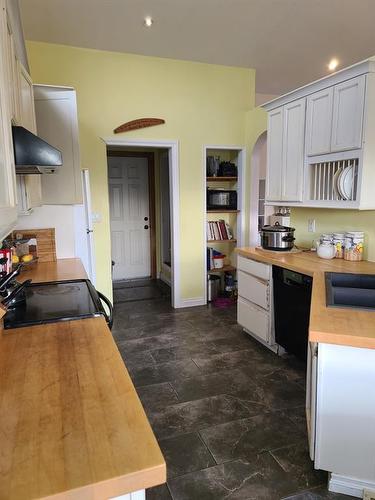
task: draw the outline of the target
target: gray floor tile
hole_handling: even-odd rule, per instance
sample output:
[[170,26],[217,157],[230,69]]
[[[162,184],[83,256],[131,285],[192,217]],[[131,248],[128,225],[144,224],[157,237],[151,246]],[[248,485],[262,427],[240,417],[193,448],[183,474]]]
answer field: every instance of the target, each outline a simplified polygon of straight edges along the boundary
[[319,487],[310,490],[295,494],[291,495],[292,496],[285,497],[281,500],[353,500],[353,497],[351,496],[329,492],[326,487]]
[[177,380],[183,378],[191,377],[199,373],[199,369],[192,360],[182,360],[142,367],[137,369],[131,370],[130,375],[135,386],[141,386]]
[[167,484],[163,484],[163,485],[158,486],[146,490],[146,500],[172,500],[172,497],[168,488]]
[[267,408],[263,401],[262,394],[260,396],[255,385],[250,379],[247,373],[242,370],[239,369],[235,370],[228,370],[205,374],[199,374],[190,378],[171,382],[178,394],[180,402],[185,401],[193,400],[215,395],[224,394],[237,395],[237,393],[241,394],[241,391],[254,394],[250,401],[259,405],[259,410],[263,410]]
[[202,429],[222,423],[246,417],[249,415],[249,410],[239,401],[229,395],[221,395],[178,404],[167,407],[165,410],[151,415],[150,420],[151,425],[158,439],[161,439]]
[[131,372],[136,369],[139,369],[146,366],[151,366],[156,364],[154,359],[149,351],[144,351],[127,353],[126,348],[122,345],[118,343],[118,348],[121,355],[129,372]]
[[190,472],[195,471],[215,465],[217,465],[211,454],[197,433],[189,433],[167,439],[160,440],[159,444],[167,465],[167,475],[168,479],[183,475]]
[[[293,381],[289,381],[282,369],[261,377],[252,380],[254,385],[249,385],[247,388],[239,387],[239,391],[234,394],[244,400],[248,399],[253,400],[255,399],[260,401],[270,409],[274,410],[299,407],[305,404],[305,392],[300,385]],[[252,375],[252,370],[249,371]]]
[[282,412],[271,412],[248,418],[221,424],[204,429],[200,431],[202,438],[210,450],[217,463],[221,463],[227,461],[239,458],[250,458],[255,454],[289,445],[289,444],[298,442],[304,437],[294,423]]
[[242,460],[236,460],[170,480],[168,483],[174,500],[220,500],[224,499],[237,500],[278,500],[298,487],[297,480],[283,471],[268,453],[254,458],[250,461]]
[[178,399],[177,395],[175,391],[169,382],[154,384],[145,386],[137,387],[137,393],[145,409],[146,413],[158,412],[165,409],[168,406],[178,403]]
[[254,380],[255,379],[282,369],[275,354],[270,356],[258,353],[250,343],[248,348],[207,357],[193,357],[194,361],[204,373],[217,372],[221,370],[231,370],[241,368],[245,368]]
[[307,489],[317,486],[327,484],[328,477],[326,472],[315,470],[308,451],[307,441],[304,440],[296,444],[284,447],[279,449],[273,450],[270,453],[284,471],[291,474],[298,479],[298,484]]

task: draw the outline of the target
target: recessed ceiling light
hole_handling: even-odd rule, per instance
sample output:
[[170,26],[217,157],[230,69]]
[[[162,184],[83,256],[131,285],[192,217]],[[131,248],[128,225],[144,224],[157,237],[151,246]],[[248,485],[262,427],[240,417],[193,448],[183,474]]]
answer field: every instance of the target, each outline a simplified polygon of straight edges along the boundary
[[337,67],[339,65],[339,61],[335,58],[331,59],[331,60],[328,65],[328,69],[331,71],[334,71]]
[[148,16],[146,17],[145,17],[144,21],[144,25],[147,27],[151,27],[153,23],[153,19],[149,16]]

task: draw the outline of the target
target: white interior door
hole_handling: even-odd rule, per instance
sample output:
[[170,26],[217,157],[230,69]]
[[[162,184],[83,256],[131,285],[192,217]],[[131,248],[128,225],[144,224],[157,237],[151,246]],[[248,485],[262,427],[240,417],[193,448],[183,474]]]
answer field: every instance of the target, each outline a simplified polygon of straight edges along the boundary
[[130,157],[108,157],[109,177],[109,193],[112,254],[112,259],[115,263],[113,270],[113,280],[149,277],[151,273],[150,250],[149,192],[148,177],[148,158]]

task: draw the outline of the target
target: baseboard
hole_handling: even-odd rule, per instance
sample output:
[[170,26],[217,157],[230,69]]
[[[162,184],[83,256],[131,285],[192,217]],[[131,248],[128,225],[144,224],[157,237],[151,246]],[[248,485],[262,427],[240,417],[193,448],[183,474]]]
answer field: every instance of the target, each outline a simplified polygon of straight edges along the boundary
[[375,481],[369,481],[343,476],[331,472],[328,483],[328,487],[329,491],[336,493],[344,494],[355,497],[359,498],[363,498],[363,491],[366,489],[375,491]]
[[205,299],[202,297],[198,297],[196,298],[180,299],[179,303],[176,307],[178,308],[193,307],[205,305],[206,303]]

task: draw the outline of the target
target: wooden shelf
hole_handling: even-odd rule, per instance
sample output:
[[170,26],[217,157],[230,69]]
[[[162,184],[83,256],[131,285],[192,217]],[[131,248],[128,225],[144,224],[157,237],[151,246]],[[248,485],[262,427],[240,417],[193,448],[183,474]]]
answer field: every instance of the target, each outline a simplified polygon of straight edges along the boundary
[[238,213],[241,211],[239,210],[224,210],[216,209],[214,210],[207,210],[207,213]]
[[235,239],[222,239],[220,240],[207,240],[207,243],[224,243],[222,242],[231,243],[235,243],[238,241]]
[[206,181],[209,182],[233,182],[238,180],[238,177],[221,177],[215,176],[217,177],[206,177]]
[[218,273],[231,272],[232,272],[236,270],[236,267],[235,267],[231,265],[225,265],[223,268],[219,269],[212,269],[208,271],[207,270],[208,274]]

